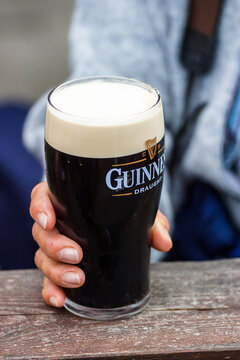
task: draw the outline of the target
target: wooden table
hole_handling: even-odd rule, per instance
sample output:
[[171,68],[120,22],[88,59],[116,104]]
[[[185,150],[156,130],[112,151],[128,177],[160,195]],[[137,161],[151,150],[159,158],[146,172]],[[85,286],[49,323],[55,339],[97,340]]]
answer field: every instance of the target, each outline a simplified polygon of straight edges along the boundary
[[152,297],[150,306],[140,314],[129,319],[107,322],[82,319],[72,315],[65,310],[52,308],[44,304],[41,298],[42,275],[36,270],[8,271],[0,271],[0,359],[130,359],[203,360],[240,359],[240,260],[231,260],[204,262],[168,263],[153,264],[151,268],[152,288]]

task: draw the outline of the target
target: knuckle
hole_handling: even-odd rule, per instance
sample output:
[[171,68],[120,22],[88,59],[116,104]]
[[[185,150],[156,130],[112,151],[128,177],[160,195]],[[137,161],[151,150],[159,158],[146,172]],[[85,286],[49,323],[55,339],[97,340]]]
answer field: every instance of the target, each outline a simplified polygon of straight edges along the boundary
[[48,280],[45,276],[43,279],[43,287],[47,286]]
[[37,241],[39,231],[37,223],[35,222],[32,227],[32,236],[35,241]]
[[37,203],[38,205],[38,203],[37,199],[41,199],[44,195],[44,189],[46,185],[46,182],[40,182],[42,183],[38,183],[32,190],[31,195],[31,208],[34,205],[35,208]]
[[53,266],[51,267],[46,267],[46,274],[48,278],[52,280],[56,278],[56,274],[55,267]]
[[32,190],[31,193],[31,199],[35,196],[38,191],[40,186],[41,186],[42,183],[38,183]]
[[48,232],[47,234],[46,232],[46,236],[44,236],[44,238],[43,245],[46,252],[52,254],[55,252],[56,246],[56,241],[53,241],[52,235],[51,237]]
[[30,206],[29,209],[29,213],[33,220],[35,220],[35,205],[34,200],[31,200]]
[[38,264],[39,251],[38,249],[35,253],[34,258],[34,262],[37,267],[39,267]]
[[39,198],[34,198],[36,199],[32,200],[31,205],[31,207],[32,213],[35,209],[37,212],[41,211],[43,203],[43,198],[41,197],[37,197]]
[[46,296],[46,291],[45,287],[43,287],[41,293],[42,297],[44,300],[45,302]]
[[41,270],[42,266],[42,262],[41,249],[38,249],[35,254],[34,259],[35,264],[37,267],[38,268]]
[[41,212],[42,206],[42,198],[38,198],[34,197],[36,198],[32,199],[30,205],[29,210],[30,216],[34,219],[32,220],[36,220],[37,218],[37,213],[40,212]]
[[33,218],[32,206],[32,202],[31,201],[29,208],[29,213],[32,218]]
[[[41,249],[39,249],[35,254],[35,258],[34,260],[37,267],[48,279],[54,279],[55,266],[49,266],[48,262],[46,258],[46,257]],[[44,287],[46,287],[48,281],[45,279],[43,285],[44,283]]]
[[49,257],[53,259],[57,259],[58,261],[59,257],[58,255],[59,245],[57,239],[55,239],[52,235],[47,232],[44,231],[42,234],[41,239],[41,243],[40,245],[45,254]]

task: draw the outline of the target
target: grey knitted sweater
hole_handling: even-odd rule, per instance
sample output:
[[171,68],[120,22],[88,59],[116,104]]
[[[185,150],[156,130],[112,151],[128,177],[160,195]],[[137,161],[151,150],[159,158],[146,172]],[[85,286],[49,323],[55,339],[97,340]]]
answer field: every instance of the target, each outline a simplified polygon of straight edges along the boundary
[[[188,0],[80,0],[76,2],[69,35],[70,47],[70,78],[97,75],[119,75],[135,78],[151,84],[159,89],[163,102],[166,126],[166,150],[167,162],[170,157],[175,135],[183,121],[186,88],[188,76],[187,71],[180,63],[179,58],[188,7]],[[184,191],[186,184],[195,179],[200,179],[214,186],[223,196],[224,202],[237,226],[240,228],[240,182],[237,171],[228,170],[223,161],[224,146],[229,109],[232,103],[240,71],[240,0],[228,0],[225,5],[219,33],[219,39],[214,66],[210,73],[195,78],[192,93],[187,112],[192,112],[200,104],[205,104],[194,125],[190,138],[172,178],[166,172],[161,204],[162,211],[166,213],[173,225],[174,213],[184,198]],[[44,162],[43,151],[44,122],[46,103],[46,93],[33,107],[29,113],[25,125],[23,135],[25,146]],[[234,150],[239,154],[239,146]]]

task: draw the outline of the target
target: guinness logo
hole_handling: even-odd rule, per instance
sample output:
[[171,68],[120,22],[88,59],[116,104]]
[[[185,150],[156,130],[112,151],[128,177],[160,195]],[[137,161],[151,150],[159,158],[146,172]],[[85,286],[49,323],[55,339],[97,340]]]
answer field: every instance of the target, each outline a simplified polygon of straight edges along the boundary
[[114,161],[112,168],[107,171],[105,178],[106,187],[113,191],[112,196],[117,197],[128,196],[140,194],[153,188],[162,182],[165,161],[164,148],[164,137],[157,145],[157,137],[147,140],[145,143],[147,150],[132,156],[133,161],[128,161],[130,157],[124,157],[125,162],[120,158],[121,163]]
[[157,153],[157,137],[155,137],[155,138],[147,140],[145,143],[149,154],[150,159],[152,160],[155,156]]

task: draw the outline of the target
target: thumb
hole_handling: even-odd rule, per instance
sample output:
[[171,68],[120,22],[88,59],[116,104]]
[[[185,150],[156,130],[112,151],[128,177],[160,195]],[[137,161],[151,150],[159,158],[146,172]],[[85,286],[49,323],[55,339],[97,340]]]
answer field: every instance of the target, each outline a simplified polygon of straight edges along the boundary
[[166,217],[158,210],[158,211],[152,230],[152,247],[160,251],[165,252],[169,251],[172,247],[172,242],[171,238],[169,234],[169,223]]

